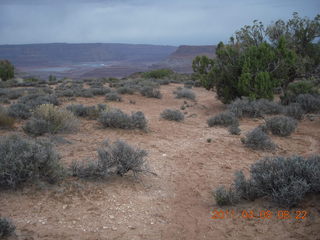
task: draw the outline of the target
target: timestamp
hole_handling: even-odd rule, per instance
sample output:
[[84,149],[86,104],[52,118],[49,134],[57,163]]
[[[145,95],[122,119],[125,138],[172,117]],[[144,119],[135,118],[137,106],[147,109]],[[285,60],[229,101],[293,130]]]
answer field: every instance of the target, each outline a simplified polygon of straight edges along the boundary
[[228,210],[222,209],[214,209],[211,213],[211,219],[216,219],[214,220],[221,219],[273,219],[284,220],[291,219],[302,220],[307,218],[309,213],[305,210],[296,210],[292,211],[286,210],[278,210],[274,211],[270,210],[241,210],[237,211],[233,209]]

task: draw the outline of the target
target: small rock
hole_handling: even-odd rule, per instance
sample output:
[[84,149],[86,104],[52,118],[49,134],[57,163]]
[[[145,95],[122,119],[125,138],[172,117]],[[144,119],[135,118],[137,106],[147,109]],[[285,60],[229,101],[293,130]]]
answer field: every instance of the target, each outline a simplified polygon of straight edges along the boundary
[[113,232],[114,231],[117,231],[117,228],[116,227],[112,227]]
[[112,215],[109,215],[110,220],[111,219],[112,219],[116,218]]

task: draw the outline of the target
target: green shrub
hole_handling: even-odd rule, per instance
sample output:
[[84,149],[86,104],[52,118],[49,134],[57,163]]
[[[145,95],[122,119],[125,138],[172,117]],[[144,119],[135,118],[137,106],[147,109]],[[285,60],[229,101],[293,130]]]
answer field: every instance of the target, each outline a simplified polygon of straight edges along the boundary
[[240,127],[239,129],[239,124],[237,123],[233,123],[228,129],[229,133],[233,135],[240,135],[241,131]]
[[163,118],[167,120],[173,121],[177,121],[179,122],[184,120],[184,115],[181,111],[177,110],[165,109],[167,110],[165,110],[159,115]]
[[1,106],[0,107],[0,128],[13,128],[15,121],[15,119],[9,116],[7,110]]
[[120,101],[122,100],[121,96],[119,96],[117,92],[110,92],[105,95],[105,99],[111,101]]
[[313,113],[320,112],[320,95],[302,94],[301,94],[297,96],[296,101],[302,108],[305,112],[309,113]]
[[235,204],[239,202],[239,197],[235,191],[231,188],[227,189],[223,186],[222,186],[213,191],[213,195],[217,204],[220,206],[231,205]]
[[156,98],[161,99],[162,97],[162,95],[160,91],[158,91],[160,90],[151,86],[144,86],[146,87],[142,87],[140,90],[141,95],[149,98]]
[[15,230],[15,227],[14,224],[11,222],[12,221],[6,218],[0,218],[0,238],[4,238],[9,236],[13,234]]
[[244,99],[237,99],[234,101],[229,105],[228,106],[228,110],[233,113],[234,113],[237,118],[249,117],[252,118],[257,118],[261,117],[266,114],[278,114],[282,112],[283,108],[282,106],[277,103],[265,99],[261,99],[252,101],[246,98],[242,98]]
[[73,175],[82,178],[103,178],[115,175],[123,176],[130,171],[132,171],[134,175],[145,172],[150,172],[146,166],[145,157],[147,156],[147,152],[143,150],[129,146],[126,142],[118,140],[112,144],[107,143],[102,147],[98,149],[98,160],[87,163],[81,163],[73,162],[71,167]]
[[210,117],[207,121],[209,127],[217,126],[218,125],[225,126],[229,126],[235,124],[237,124],[238,121],[233,113],[229,112],[222,112],[222,113],[215,115],[217,116]]
[[59,162],[59,156],[48,141],[42,140],[31,140],[16,135],[0,137],[0,188],[15,188],[25,182],[33,180],[42,180],[50,182],[48,183],[53,183],[60,179],[63,175],[63,169]]
[[102,125],[105,128],[109,128],[107,127],[113,128],[130,129],[134,129],[136,128],[146,130],[147,126],[147,121],[143,113],[141,112],[136,112],[131,114],[133,115],[130,116],[119,109],[113,109],[107,112],[102,112],[98,120]]
[[94,119],[98,118],[101,111],[105,111],[106,109],[106,105],[104,104],[100,104],[96,106],[85,106],[81,104],[73,104],[75,105],[70,105],[65,108],[70,111],[75,115],[79,117],[87,117],[90,119]]
[[277,116],[267,120],[266,123],[267,128],[272,132],[272,134],[284,137],[287,136],[291,135],[293,133],[297,126],[297,121],[290,117],[282,116]]
[[296,81],[289,84],[283,96],[281,96],[281,102],[286,105],[293,102],[296,102],[296,99],[298,95],[303,94],[313,94],[315,93],[314,84],[309,80],[302,80],[300,81]]
[[300,105],[301,104],[295,103],[290,103],[289,105],[284,108],[284,114],[289,117],[291,117],[295,119],[300,120],[302,119],[305,112],[304,111]]
[[71,132],[77,130],[79,122],[72,112],[65,109],[61,109],[51,104],[44,104],[37,107],[34,112],[32,118],[25,124],[24,129],[26,133],[33,135],[41,135],[45,133],[49,133],[54,134],[61,132]]
[[254,200],[261,197],[265,197],[270,199],[280,207],[295,207],[301,202],[308,193],[320,193],[320,156],[317,155],[306,158],[298,156],[286,157],[266,157],[251,165],[250,172],[250,176],[247,180],[242,171],[236,172],[236,176],[233,184],[234,188],[232,188],[228,191],[223,187],[218,188],[221,201],[219,202],[230,205],[233,203],[229,199],[228,195],[232,194],[246,200]]
[[122,94],[134,94],[134,89],[131,88],[127,86],[122,86],[124,87],[121,87],[117,89],[117,93]]
[[159,70],[154,70],[149,72],[145,72],[143,75],[144,78],[152,78],[159,79],[163,78],[168,77],[173,74],[173,71],[169,69],[157,69]]
[[261,127],[258,127],[256,128],[247,134],[245,138],[241,140],[244,144],[247,147],[256,150],[273,150],[277,147],[276,146],[272,141],[270,137],[265,133]]
[[13,117],[14,118],[22,119],[26,119],[30,118],[32,114],[31,115],[30,107],[28,105],[21,103],[17,103],[9,106],[8,111],[9,116]]
[[185,98],[193,100],[195,100],[196,96],[194,92],[191,90],[186,88],[182,88],[184,89],[178,90],[175,92],[176,96],[176,98]]
[[10,79],[14,78],[14,66],[7,60],[0,60],[0,79],[3,79],[1,80],[6,81]]

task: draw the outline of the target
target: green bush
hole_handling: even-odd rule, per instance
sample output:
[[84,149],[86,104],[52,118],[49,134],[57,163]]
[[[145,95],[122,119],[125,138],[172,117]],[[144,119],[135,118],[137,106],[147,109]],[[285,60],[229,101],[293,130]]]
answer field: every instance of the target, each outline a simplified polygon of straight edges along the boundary
[[159,89],[156,88],[151,86],[145,86],[140,89],[140,91],[141,95],[149,98],[156,98],[161,99],[162,97],[162,95]]
[[242,199],[250,200],[254,200],[261,197],[269,198],[280,207],[295,207],[303,200],[308,193],[320,194],[320,156],[317,155],[306,158],[300,157],[301,156],[283,157],[266,157],[251,165],[250,172],[250,176],[247,180],[242,171],[236,172],[236,176],[233,185],[228,192],[224,187],[220,187],[216,190],[219,194],[216,200],[218,204],[226,205],[226,204],[230,205],[235,202],[231,200],[233,196],[238,196]]
[[47,181],[50,183],[54,183],[62,177],[64,172],[63,168],[60,164],[58,155],[49,142],[44,140],[31,140],[15,135],[10,136],[0,136],[0,188],[15,188],[27,181],[42,180]]
[[112,110],[106,112],[102,112],[98,120],[102,125],[105,128],[111,128],[132,129],[136,129],[134,128],[146,130],[147,128],[147,121],[143,113],[141,112],[136,112],[131,114],[131,116],[123,112],[119,109],[110,109]]
[[6,81],[10,79],[14,78],[14,66],[7,60],[0,60],[0,79],[3,79],[1,80]]
[[37,107],[34,112],[32,117],[29,121],[28,120],[23,128],[26,133],[37,136],[37,135],[41,135],[45,133],[49,133],[54,134],[61,132],[70,132],[74,131],[78,129],[79,122],[77,118],[75,117],[73,113],[65,109],[61,109],[51,104],[44,104]]
[[233,113],[229,112],[222,112],[222,113],[215,115],[217,116],[210,117],[207,121],[209,127],[218,126],[216,125],[226,126],[230,126],[238,123],[238,121]]
[[167,120],[174,121],[175,121],[179,122],[184,120],[184,115],[181,111],[177,110],[165,109],[167,110],[165,110],[159,115],[163,118]]
[[176,98],[180,99],[181,98],[185,98],[193,100],[195,100],[196,96],[194,92],[192,90],[185,88],[181,88],[183,89],[179,89],[174,93],[176,94]]
[[272,134],[284,137],[291,135],[293,133],[297,126],[297,121],[290,117],[282,116],[277,116],[272,118],[271,118],[266,121],[266,125],[268,129],[269,130],[273,133]]
[[213,191],[213,197],[214,197],[216,202],[219,206],[232,205],[238,203],[240,199],[236,192],[231,188],[227,189],[223,186],[219,187]]
[[144,78],[152,78],[159,79],[163,78],[168,77],[173,74],[173,71],[169,69],[157,69],[159,70],[154,70],[149,72],[145,72],[143,75]]
[[277,147],[276,146],[272,141],[271,139],[265,132],[262,127],[257,127],[246,135],[246,137],[241,140],[244,144],[245,146],[254,150],[273,150]]
[[143,150],[129,146],[126,142],[118,140],[112,144],[106,143],[102,147],[98,149],[98,160],[92,161],[88,163],[81,163],[73,162],[71,167],[73,175],[82,178],[90,178],[92,179],[103,178],[115,175],[123,176],[130,171],[132,171],[134,175],[146,172],[150,172],[146,166],[145,157],[147,156],[147,152]]
[[122,99],[117,92],[110,92],[105,95],[105,99],[109,101],[121,101]]
[[10,116],[9,115],[6,109],[1,106],[0,107],[0,128],[13,128],[15,121],[15,119]]

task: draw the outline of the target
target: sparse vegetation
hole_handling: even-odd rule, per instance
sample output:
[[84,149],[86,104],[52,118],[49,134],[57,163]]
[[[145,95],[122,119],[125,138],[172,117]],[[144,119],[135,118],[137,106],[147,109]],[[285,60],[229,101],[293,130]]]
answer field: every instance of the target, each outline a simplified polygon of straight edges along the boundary
[[136,112],[131,114],[133,115],[130,116],[119,109],[111,109],[110,111],[106,112],[102,112],[98,120],[102,125],[103,127],[108,128],[113,128],[130,129],[134,129],[136,128],[146,130],[147,128],[147,121],[143,113],[141,112]]
[[7,110],[1,106],[0,107],[0,128],[11,128],[13,127],[15,122],[14,118],[10,117],[8,114]]
[[26,119],[30,118],[32,114],[31,115],[30,107],[28,105],[21,103],[18,103],[10,105],[8,109],[8,113],[11,117],[21,119]]
[[238,121],[233,113],[229,112],[223,112],[215,116],[211,117],[207,120],[208,126],[211,127],[219,125],[224,126],[229,126],[235,124],[237,124]]
[[284,108],[284,114],[289,117],[291,117],[295,119],[300,120],[302,119],[305,112],[304,111],[300,105],[301,104],[296,103],[292,103],[290,104]]
[[0,79],[3,79],[1,80],[6,81],[13,78],[14,76],[14,66],[7,60],[0,60]]
[[173,74],[173,71],[169,69],[157,69],[159,70],[154,70],[149,72],[145,72],[143,75],[144,78],[150,78],[148,79],[152,78],[159,79],[163,78],[168,77]]
[[320,95],[303,94],[299,94],[301,95],[298,95],[296,101],[302,108],[306,113],[313,113],[320,112]]
[[59,156],[48,141],[42,140],[30,140],[17,135],[13,135],[9,136],[0,136],[0,188],[15,188],[25,182],[30,181],[41,180],[53,183],[60,179],[63,175],[63,169],[59,162]]
[[97,119],[99,116],[100,112],[105,111],[107,108],[108,107],[104,104],[100,104],[96,106],[85,106],[81,104],[75,104],[73,105],[68,105],[66,109],[70,111],[75,115],[79,117],[87,117],[90,119]]
[[105,99],[109,101],[121,101],[122,99],[117,92],[110,92],[105,95]]
[[156,98],[161,99],[162,97],[162,95],[159,89],[156,88],[151,86],[144,86],[146,87],[142,87],[140,90],[141,95],[149,98]]
[[196,96],[194,92],[192,90],[185,88],[181,88],[183,89],[179,89],[174,93],[176,94],[176,98],[185,98],[193,100],[195,100]]
[[147,156],[147,152],[138,148],[135,148],[127,144],[126,142],[118,140],[112,144],[106,143],[102,147],[98,149],[98,160],[93,161],[88,163],[81,163],[73,162],[71,168],[74,176],[82,178],[91,178],[95,179],[99,178],[103,178],[115,175],[123,176],[131,170],[135,176],[140,173],[151,173],[148,169],[146,165],[145,157]]
[[27,121],[23,129],[26,133],[37,136],[37,135],[41,135],[45,133],[49,133],[54,134],[61,132],[70,132],[74,131],[78,128],[79,122],[73,113],[65,109],[61,109],[51,104],[45,104],[38,106],[35,110],[31,119]]
[[246,135],[246,137],[240,140],[244,143],[244,145],[247,147],[256,150],[274,150],[276,146],[272,141],[270,137],[263,131],[263,128],[259,127],[257,127]]
[[178,110],[175,110],[167,109],[165,110],[161,113],[161,117],[167,120],[174,121],[175,121],[179,122],[184,120],[184,114]]
[[272,132],[272,134],[284,137],[291,135],[291,133],[295,130],[297,125],[297,121],[290,117],[282,116],[277,116],[267,120],[266,123],[267,128]]
[[213,191],[213,195],[217,204],[220,206],[228,205],[232,205],[238,203],[240,199],[236,192],[231,188],[227,189],[223,186],[219,187]]

